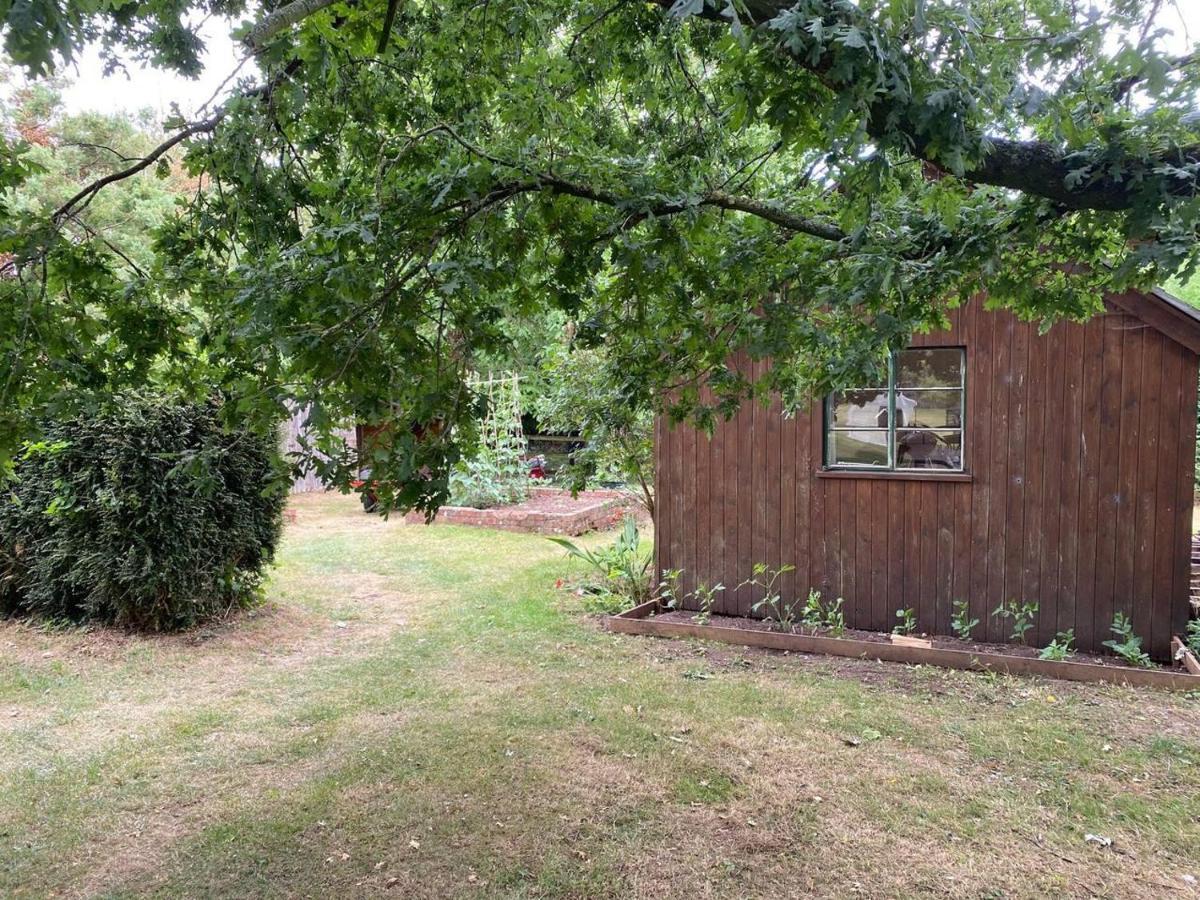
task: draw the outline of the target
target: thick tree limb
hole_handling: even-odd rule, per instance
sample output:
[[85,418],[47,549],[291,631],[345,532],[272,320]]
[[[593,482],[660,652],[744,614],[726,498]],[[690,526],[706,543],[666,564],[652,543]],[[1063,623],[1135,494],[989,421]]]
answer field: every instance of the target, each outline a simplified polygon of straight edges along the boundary
[[249,30],[243,40],[246,45],[256,51],[260,50],[273,36],[323,9],[333,5],[338,0],[293,0],[266,16]]
[[442,123],[410,138],[410,143],[435,134],[445,134],[470,153],[495,165],[523,171],[529,178],[499,185],[479,200],[468,205],[468,218],[495,204],[518,194],[542,191],[571,196],[618,208],[628,208],[632,211],[621,227],[628,228],[650,217],[679,214],[689,209],[707,206],[742,212],[761,218],[787,230],[834,242],[844,240],[847,236],[839,227],[827,221],[797,214],[785,209],[773,202],[732,194],[718,188],[687,199],[663,202],[647,207],[637,208],[638,200],[586,185],[549,173],[540,173],[495,156],[465,139],[452,126]]
[[384,21],[377,44],[376,52],[381,55],[387,48],[400,0],[388,0]]
[[516,195],[543,192],[574,197],[620,209],[630,209],[630,214],[621,224],[622,228],[628,228],[649,218],[676,215],[695,208],[710,207],[746,213],[770,222],[786,230],[838,243],[848,237],[841,229],[827,221],[797,214],[768,201],[712,190],[691,198],[661,202],[647,207],[638,205],[637,200],[575,182],[550,174],[545,174],[529,179],[510,182],[498,186],[478,200],[467,205],[466,219]]
[[[984,151],[982,163],[962,173],[962,177],[971,182],[1013,189],[1029,195],[1047,198],[1063,209],[1117,211],[1130,208],[1134,201],[1130,185],[1137,181],[1126,171],[1121,181],[1103,174],[1081,180],[1069,188],[1068,176],[1087,162],[1078,157],[1073,158],[1051,143],[989,137],[981,131],[979,138]],[[894,140],[898,133],[905,141],[905,149],[913,155],[937,165],[938,161],[931,152],[928,140],[913,125],[906,106],[882,94],[868,112],[867,131],[873,138]],[[739,7],[743,24],[761,26],[793,6],[795,0],[746,0]],[[834,92],[846,88],[830,72],[832,60],[827,53],[814,57],[788,53],[794,64],[816,76]],[[732,24],[722,5],[705,3],[693,16],[726,25]],[[1161,161],[1177,164],[1200,161],[1200,147],[1177,148]],[[674,15],[678,0],[647,0],[652,4]],[[1153,168],[1160,160],[1149,160],[1145,168]],[[847,25],[862,24],[846,20]]]

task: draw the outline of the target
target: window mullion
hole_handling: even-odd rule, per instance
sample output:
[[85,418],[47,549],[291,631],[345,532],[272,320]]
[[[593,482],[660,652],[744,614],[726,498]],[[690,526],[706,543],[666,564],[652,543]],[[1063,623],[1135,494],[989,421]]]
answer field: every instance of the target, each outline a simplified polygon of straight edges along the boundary
[[889,353],[888,363],[888,466],[891,470],[896,468],[895,450],[896,442],[896,387],[895,364],[895,353]]

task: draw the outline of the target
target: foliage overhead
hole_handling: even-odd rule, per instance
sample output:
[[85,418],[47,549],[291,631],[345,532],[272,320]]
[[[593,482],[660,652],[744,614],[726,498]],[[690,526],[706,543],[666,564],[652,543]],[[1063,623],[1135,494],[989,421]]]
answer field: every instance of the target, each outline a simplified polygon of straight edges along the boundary
[[2,50],[14,61],[34,75],[48,74],[60,64],[73,62],[87,44],[98,45],[108,72],[123,68],[125,60],[147,63],[194,77],[202,71],[203,40],[199,37],[199,23],[208,15],[228,16],[239,14],[247,7],[243,0],[141,0],[125,3],[113,3],[100,0],[0,0],[0,22],[4,24]]
[[[1200,138],[1197,55],[1166,51],[1171,8],[1154,0],[1115,0],[1098,9],[1066,0],[588,0],[422,0],[352,3],[300,0],[259,11],[240,31],[262,79],[243,79],[222,106],[186,123],[144,165],[176,153],[204,187],[157,237],[154,271],[142,278],[93,242],[65,240],[61,225],[93,190],[49,219],[10,217],[0,227],[0,250],[19,259],[0,308],[0,334],[21,334],[20,322],[64,322],[110,341],[115,364],[33,328],[0,346],[0,411],[9,448],[39,407],[146,377],[148,359],[195,390],[215,385],[239,416],[271,418],[288,398],[313,404],[315,424],[331,427],[346,417],[389,423],[393,440],[369,461],[386,504],[431,509],[446,499],[446,474],[475,438],[465,423],[479,407],[465,380],[477,361],[510,345],[510,323],[553,307],[577,323],[576,346],[603,349],[629,403],[710,424],[748,395],[779,391],[789,405],[876,368],[886,347],[896,347],[986,285],[990,301],[1032,318],[1083,317],[1099,309],[1101,293],[1191,274],[1196,263]],[[110,46],[137,55],[177,25],[170,3],[124,7]],[[86,4],[67,3],[68,36],[15,57],[32,71],[48,67],[113,17]],[[0,149],[0,190],[28,177],[29,155],[11,138]],[[754,381],[725,364],[734,346],[776,363]],[[192,316],[172,328],[147,328],[146,319],[183,297]],[[54,360],[53,379],[30,374],[42,358]],[[162,362],[189,353],[181,372]],[[158,60],[189,72],[187,58]]]

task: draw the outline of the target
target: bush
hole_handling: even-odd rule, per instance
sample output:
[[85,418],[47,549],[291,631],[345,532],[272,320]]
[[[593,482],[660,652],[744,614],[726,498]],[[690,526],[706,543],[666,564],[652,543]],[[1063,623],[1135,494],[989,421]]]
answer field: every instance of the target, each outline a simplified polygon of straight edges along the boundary
[[169,630],[187,627],[257,600],[264,567],[271,559],[279,537],[286,483],[279,479],[277,437],[272,434],[230,433],[221,428],[219,407],[136,394],[118,397],[109,409],[46,425],[43,440],[28,446],[9,477],[0,485],[0,611],[55,620],[104,622],[146,630]]

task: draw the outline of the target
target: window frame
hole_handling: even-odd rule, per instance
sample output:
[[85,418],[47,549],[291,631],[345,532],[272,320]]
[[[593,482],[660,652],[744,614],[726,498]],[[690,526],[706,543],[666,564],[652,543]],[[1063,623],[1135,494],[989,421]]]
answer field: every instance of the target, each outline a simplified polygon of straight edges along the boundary
[[[945,478],[956,479],[969,477],[967,450],[967,347],[957,344],[911,346],[888,354],[886,392],[888,401],[887,465],[848,462],[830,463],[830,433],[872,430],[853,426],[838,426],[833,424],[833,402],[836,391],[826,395],[822,404],[822,473],[833,475],[877,477],[916,478]],[[926,391],[960,391],[959,424],[957,429],[903,426],[900,430],[940,432],[957,431],[960,438],[959,450],[960,464],[958,468],[934,468],[898,467],[896,456],[896,441],[897,355],[905,351],[955,350],[959,352],[961,381],[959,387],[939,387],[912,389]],[[863,388],[845,387],[846,391],[876,389],[869,386]]]

